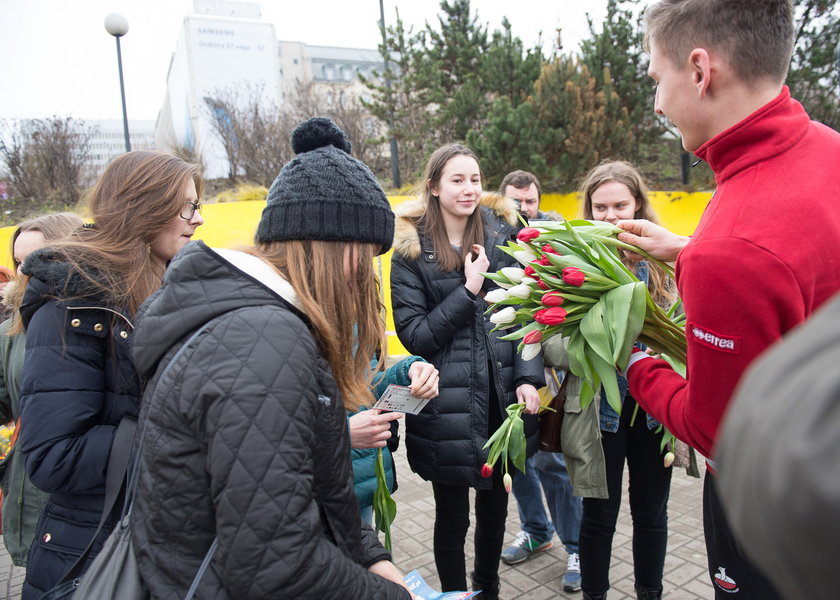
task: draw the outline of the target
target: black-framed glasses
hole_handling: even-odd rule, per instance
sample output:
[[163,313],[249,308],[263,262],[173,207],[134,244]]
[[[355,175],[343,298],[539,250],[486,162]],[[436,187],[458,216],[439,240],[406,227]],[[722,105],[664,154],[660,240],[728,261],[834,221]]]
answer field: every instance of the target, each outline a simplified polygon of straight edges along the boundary
[[192,219],[197,211],[200,212],[201,208],[201,203],[195,203],[190,201],[186,201],[184,207],[180,213],[180,217],[188,221]]

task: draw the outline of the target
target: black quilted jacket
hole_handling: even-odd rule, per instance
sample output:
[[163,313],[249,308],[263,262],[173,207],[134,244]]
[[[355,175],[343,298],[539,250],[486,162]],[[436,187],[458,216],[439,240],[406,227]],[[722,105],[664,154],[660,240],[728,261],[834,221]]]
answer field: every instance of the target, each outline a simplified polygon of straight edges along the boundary
[[[405,589],[369,573],[365,567],[389,557],[369,528],[362,528],[353,491],[349,439],[344,408],[327,362],[323,359],[301,313],[292,306],[294,294],[290,286],[261,260],[238,252],[212,250],[200,242],[189,244],[170,264],[162,288],[139,309],[133,354],[139,373],[152,377],[144,397],[140,426],[143,437],[137,494],[131,517],[132,535],[141,573],[154,598],[183,598],[214,535],[220,542],[213,561],[198,590],[199,598],[318,598],[408,598]],[[209,323],[175,358],[175,349]],[[171,369],[161,378],[162,369],[174,359]]]
[[[488,307],[482,298],[474,295],[464,287],[465,278],[462,271],[444,272],[440,270],[430,241],[416,230],[415,219],[425,208],[420,202],[403,204],[398,208],[391,276],[391,288],[395,327],[400,340],[411,353],[423,357],[440,370],[440,394],[417,415],[407,415],[406,447],[411,468],[424,479],[451,485],[466,485],[481,489],[489,488],[492,480],[480,477],[481,465],[486,461],[488,453],[483,447],[491,433],[490,390],[493,385],[499,404],[496,410],[506,417],[505,408],[517,401],[515,390],[518,385],[531,384],[538,388],[544,385],[542,360],[523,361],[515,351],[516,343],[499,339],[505,332],[488,333],[494,327],[484,312]],[[515,226],[504,219],[506,206],[492,197],[488,201],[497,201],[496,207],[483,208],[485,223],[485,247],[492,271],[510,265],[514,260],[497,248],[515,235]],[[524,415],[525,429],[530,453],[536,450],[537,417]],[[494,287],[488,279],[483,291]]]

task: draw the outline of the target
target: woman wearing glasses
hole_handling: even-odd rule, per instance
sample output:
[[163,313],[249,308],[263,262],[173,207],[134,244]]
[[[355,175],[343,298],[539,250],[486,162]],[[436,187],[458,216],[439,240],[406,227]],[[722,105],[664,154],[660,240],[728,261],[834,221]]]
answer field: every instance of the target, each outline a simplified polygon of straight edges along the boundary
[[[39,598],[60,580],[92,539],[103,511],[105,477],[114,434],[122,418],[137,418],[142,387],[129,355],[135,314],[141,302],[160,286],[165,267],[204,221],[197,209],[202,183],[197,167],[168,154],[137,150],[123,155],[111,161],[90,195],[89,210],[93,224],[52,245],[32,253],[22,265],[23,285],[27,285],[20,311],[27,342],[21,386],[22,423],[19,442],[32,483],[50,494],[28,556],[28,568],[22,596],[25,600]],[[104,527],[98,538],[103,542],[112,528]],[[88,566],[102,545],[98,542],[88,559]]]

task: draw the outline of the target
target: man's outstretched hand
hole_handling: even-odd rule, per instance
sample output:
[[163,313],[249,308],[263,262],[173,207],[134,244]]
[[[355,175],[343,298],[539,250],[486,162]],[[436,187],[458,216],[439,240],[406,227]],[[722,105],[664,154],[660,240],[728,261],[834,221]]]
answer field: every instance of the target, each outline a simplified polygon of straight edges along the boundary
[[[644,219],[636,219],[634,220],[620,220],[615,224],[620,228],[626,230],[617,236],[620,241],[637,246],[655,258],[668,262],[673,262],[679,253],[689,241],[689,237],[676,235],[663,227]],[[629,252],[631,260],[643,260],[642,256]]]

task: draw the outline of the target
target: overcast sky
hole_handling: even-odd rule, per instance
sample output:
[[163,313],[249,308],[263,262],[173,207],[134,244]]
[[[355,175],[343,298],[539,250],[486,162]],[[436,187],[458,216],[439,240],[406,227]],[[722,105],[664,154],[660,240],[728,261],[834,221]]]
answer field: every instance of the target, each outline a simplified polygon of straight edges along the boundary
[[[0,118],[38,118],[55,114],[91,119],[122,118],[114,38],[104,30],[104,16],[117,11],[129,20],[130,30],[121,42],[129,119],[155,119],[164,95],[167,68],[178,37],[183,17],[193,13],[193,0],[0,0]],[[301,41],[307,44],[375,48],[379,40],[379,0],[262,0],[262,20],[273,23],[279,40]],[[557,27],[562,29],[564,48],[571,51],[588,32],[586,13],[590,14],[597,24],[604,17],[607,0],[472,0],[480,21],[498,29],[504,15],[511,21],[513,32],[529,46],[537,43],[541,31],[546,52],[550,51]],[[437,24],[439,0],[384,0],[386,23],[394,23],[396,7],[404,21],[418,29],[427,21]]]

